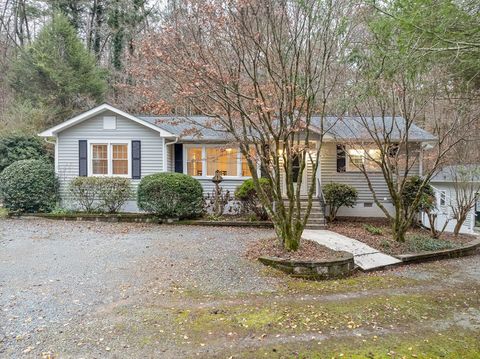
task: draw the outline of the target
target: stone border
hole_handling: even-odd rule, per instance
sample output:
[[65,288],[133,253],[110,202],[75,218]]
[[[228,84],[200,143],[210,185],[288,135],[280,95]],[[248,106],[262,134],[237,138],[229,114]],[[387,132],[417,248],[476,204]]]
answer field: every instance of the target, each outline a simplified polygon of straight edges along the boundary
[[474,254],[480,247],[480,239],[476,239],[460,247],[450,249],[435,251],[431,251],[419,253],[407,254],[396,255],[395,257],[401,260],[404,264],[408,263],[419,262],[425,262],[435,260],[453,258],[466,256]]
[[69,221],[83,221],[106,222],[149,223],[162,223],[163,221],[156,217],[148,214],[130,214],[126,213],[112,214],[96,214],[78,213],[59,215],[55,214],[43,213],[36,213],[34,214],[23,214],[19,216],[11,215],[11,218],[19,217],[36,218]]
[[343,258],[321,261],[307,261],[291,260],[275,257],[259,257],[258,260],[264,264],[280,270],[294,277],[309,279],[330,279],[347,277],[352,274],[355,267],[353,254],[347,252],[343,252]]
[[253,222],[245,221],[207,221],[202,219],[197,220],[162,219],[149,214],[128,213],[110,214],[94,214],[82,213],[62,214],[39,213],[31,214],[25,213],[18,216],[14,215],[9,215],[10,218],[20,217],[37,218],[68,221],[83,221],[106,222],[146,223],[167,224],[195,225],[208,226],[250,227],[263,228],[273,228],[273,223],[266,221],[257,221]]

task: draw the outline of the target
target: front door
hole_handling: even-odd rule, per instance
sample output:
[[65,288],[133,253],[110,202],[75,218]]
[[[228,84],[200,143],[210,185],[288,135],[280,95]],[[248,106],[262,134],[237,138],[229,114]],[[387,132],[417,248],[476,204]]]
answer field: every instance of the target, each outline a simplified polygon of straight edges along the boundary
[[[299,156],[295,155],[292,160],[292,175],[294,186],[295,188],[300,176],[300,164],[301,160]],[[302,181],[300,191],[300,195],[303,196],[307,196],[308,192],[308,175],[307,177],[308,171],[308,161],[307,159],[307,163],[302,174]],[[284,196],[286,196],[286,182],[284,178],[283,184]]]

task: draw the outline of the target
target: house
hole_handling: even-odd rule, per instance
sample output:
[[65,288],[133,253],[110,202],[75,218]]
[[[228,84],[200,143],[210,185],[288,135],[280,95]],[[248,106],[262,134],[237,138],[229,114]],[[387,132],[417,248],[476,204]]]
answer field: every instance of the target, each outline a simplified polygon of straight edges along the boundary
[[[39,134],[43,137],[55,138],[55,166],[60,182],[62,206],[74,207],[68,188],[68,182],[77,176],[119,176],[131,178],[133,185],[137,186],[143,176],[160,172],[181,172],[195,177],[201,182],[205,194],[213,192],[214,185],[211,180],[216,170],[220,170],[223,177],[222,188],[232,191],[250,176],[249,168],[227,133],[217,128],[208,125],[210,119],[202,116],[190,116],[188,122],[169,116],[137,116],[127,113],[107,104],[102,104]],[[363,174],[358,169],[352,161],[364,163],[366,167],[370,166],[365,151],[374,154],[378,149],[364,147],[369,135],[354,117],[340,120],[332,117],[325,120],[325,128],[329,129],[322,144],[320,164],[317,175],[319,184],[334,182],[350,184],[358,190],[359,198],[354,208],[342,208],[339,215],[373,217],[384,215],[375,204]],[[436,140],[432,135],[416,126],[411,126],[409,136],[410,145],[416,152],[417,160],[411,174],[421,174],[422,154],[425,144]],[[372,166],[371,178],[376,192],[387,207],[392,208],[386,185],[380,172]],[[319,145],[319,118],[312,118],[312,149]],[[374,118],[370,120],[374,126],[379,121],[390,121],[399,132],[405,125],[403,119],[398,117],[387,119]],[[136,201],[132,199],[125,207],[124,211],[137,211]],[[312,175],[312,166],[309,162],[303,176],[308,180]],[[302,192],[307,195],[307,182],[303,180]],[[355,146],[355,141],[362,142],[362,149]]]
[[[444,230],[452,233],[457,222],[454,218],[453,210],[459,201],[465,201],[467,202],[476,198],[476,202],[472,207],[465,221],[461,227],[460,233],[472,234],[476,225],[476,218],[479,214],[480,208],[480,165],[469,165],[465,166],[458,165],[454,166],[446,166],[439,170],[432,178],[430,183],[434,190],[435,194],[435,211],[437,215],[437,220],[435,225],[440,231],[448,221]],[[430,224],[426,214],[422,212],[422,222],[426,227],[430,228]]]

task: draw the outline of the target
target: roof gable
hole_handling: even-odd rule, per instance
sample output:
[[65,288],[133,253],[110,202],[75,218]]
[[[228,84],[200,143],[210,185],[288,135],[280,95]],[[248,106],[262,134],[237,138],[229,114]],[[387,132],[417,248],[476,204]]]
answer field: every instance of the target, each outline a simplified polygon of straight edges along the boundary
[[44,137],[49,137],[54,136],[62,131],[72,127],[82,122],[100,114],[106,111],[110,111],[118,115],[128,119],[151,129],[159,133],[160,137],[177,137],[177,136],[156,125],[132,115],[129,114],[115,107],[108,104],[103,104],[80,114],[58,125],[44,131],[38,134],[39,136]]

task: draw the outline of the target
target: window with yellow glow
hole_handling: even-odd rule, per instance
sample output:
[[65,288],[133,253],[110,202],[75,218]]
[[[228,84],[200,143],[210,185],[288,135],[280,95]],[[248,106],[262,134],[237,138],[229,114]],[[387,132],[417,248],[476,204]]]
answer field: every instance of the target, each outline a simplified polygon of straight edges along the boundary
[[225,148],[206,147],[207,171],[207,176],[214,176],[216,171],[219,170],[222,176],[238,176],[238,150],[235,148]]
[[195,147],[193,148],[188,148],[187,151],[187,174],[191,175],[192,176],[202,176],[203,174],[203,169],[202,148],[200,147]]
[[[252,175],[250,169],[248,165],[247,159],[242,155],[242,166],[241,171],[242,171],[241,175],[246,177],[250,177]],[[255,151],[252,147],[252,149],[250,149],[250,157],[255,163]]]
[[367,171],[379,171],[378,165],[374,162],[380,159],[381,154],[379,149],[350,148],[348,151],[348,163],[347,170],[353,172],[357,172],[361,170],[363,165]]

